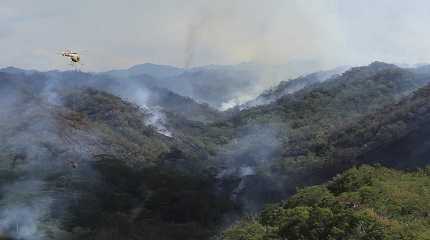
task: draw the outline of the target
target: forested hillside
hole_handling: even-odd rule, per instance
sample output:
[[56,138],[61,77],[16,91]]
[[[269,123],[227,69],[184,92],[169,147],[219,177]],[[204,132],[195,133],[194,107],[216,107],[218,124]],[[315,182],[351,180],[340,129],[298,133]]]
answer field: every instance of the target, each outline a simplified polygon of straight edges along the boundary
[[178,137],[167,136],[149,121],[154,113],[106,92],[88,88],[61,88],[57,91],[46,90],[47,83],[43,77],[3,75],[1,79],[0,146],[2,196],[0,201],[2,221],[1,226],[3,236],[14,239],[130,239],[135,237],[149,239],[203,239],[213,235],[216,224],[221,222],[223,214],[233,210],[235,206],[226,195],[217,194],[215,174],[208,159],[206,150],[189,140],[185,141]]
[[[400,68],[394,65],[376,62],[367,66],[354,68],[335,78],[325,82],[312,85],[292,94],[287,95],[272,103],[240,111],[221,125],[225,137],[232,140],[227,146],[232,146],[237,149],[245,149],[243,154],[231,161],[238,163],[242,167],[250,167],[254,169],[255,174],[264,178],[269,178],[276,182],[280,191],[288,195],[295,191],[296,186],[314,184],[326,180],[335,174],[356,164],[367,162],[367,160],[353,160],[356,158],[340,158],[332,152],[342,150],[332,145],[348,126],[354,125],[360,132],[365,131],[370,124],[362,124],[362,119],[377,114],[386,115],[383,110],[388,108],[403,109],[398,104],[402,104],[403,99],[430,81],[429,74],[419,74],[412,70]],[[253,135],[254,140],[257,144],[253,147],[249,142],[243,144],[240,140],[250,134],[248,128],[265,128],[273,132],[269,139],[256,131]],[[255,154],[254,147],[264,151],[267,142],[271,142],[270,157],[266,156],[261,157]],[[354,134],[342,134],[353,145],[358,147],[359,139],[354,139]],[[251,192],[256,187],[250,187]]]
[[[357,167],[363,164],[378,164],[401,170],[424,168],[427,164],[430,98],[430,72],[424,67],[409,69],[375,61],[368,66],[358,67],[322,80],[319,73],[278,85],[279,91],[266,92],[264,96],[273,100],[261,105],[222,112],[161,87],[141,82],[137,78],[117,79],[123,72],[96,74],[77,72],[43,72],[8,69],[0,71],[0,148],[2,193],[0,201],[2,221],[0,225],[1,234],[7,239],[67,239],[209,239],[243,216],[260,213],[258,217],[245,218],[224,232],[223,238],[230,239],[426,239],[426,170],[408,173],[379,167]],[[423,199],[412,198],[422,189]],[[150,68],[158,74],[164,75],[159,68]],[[174,74],[178,70],[169,68],[168,74]],[[289,92],[288,86],[301,88]],[[260,212],[268,204],[274,204]],[[317,184],[324,185],[305,188]]]
[[357,168],[353,168],[324,184],[303,188],[284,202],[267,206],[258,216],[245,218],[228,229],[223,234],[222,239],[229,240],[247,239],[251,240],[274,239],[352,239],[356,240],[373,239],[429,239],[430,235],[428,218],[430,210],[430,195],[428,189],[430,184],[429,169],[423,169],[413,172],[403,172],[380,167],[362,166]]

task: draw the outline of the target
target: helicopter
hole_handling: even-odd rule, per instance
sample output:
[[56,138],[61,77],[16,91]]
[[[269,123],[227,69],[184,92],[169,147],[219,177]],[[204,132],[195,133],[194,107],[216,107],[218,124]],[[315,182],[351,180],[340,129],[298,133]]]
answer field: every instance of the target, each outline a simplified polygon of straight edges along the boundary
[[81,58],[79,53],[71,50],[66,50],[62,52],[61,55],[70,59],[71,61],[70,65],[71,64],[73,66],[77,64],[79,64],[83,65],[80,61]]

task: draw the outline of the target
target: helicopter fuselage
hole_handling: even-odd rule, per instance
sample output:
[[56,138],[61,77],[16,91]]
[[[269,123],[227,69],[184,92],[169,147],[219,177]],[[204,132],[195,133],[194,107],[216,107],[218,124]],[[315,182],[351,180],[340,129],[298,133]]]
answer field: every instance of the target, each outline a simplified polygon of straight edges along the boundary
[[80,61],[80,57],[78,53],[70,52],[66,52],[62,54],[64,56],[70,58],[71,61],[75,63],[79,63]]
[[80,61],[80,56],[76,54],[77,55],[70,56],[71,61],[77,63]]

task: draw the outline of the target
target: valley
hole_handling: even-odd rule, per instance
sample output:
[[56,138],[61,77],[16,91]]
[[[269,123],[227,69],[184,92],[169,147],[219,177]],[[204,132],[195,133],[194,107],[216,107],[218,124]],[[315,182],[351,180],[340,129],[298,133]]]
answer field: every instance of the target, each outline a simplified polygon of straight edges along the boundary
[[[381,62],[374,62],[367,66],[314,73],[282,82],[246,103],[226,110],[221,110],[221,103],[236,98],[237,86],[224,83],[247,75],[231,75],[233,66],[215,74],[213,69],[186,72],[178,68],[151,65],[140,72],[139,68],[101,73],[88,73],[76,71],[60,71],[42,72],[8,68],[0,70],[0,149],[1,169],[0,228],[5,239],[210,239],[214,237],[227,240],[246,239],[426,239],[428,235],[426,219],[427,203],[419,197],[419,189],[427,187],[428,139],[430,73],[427,66],[404,68]],[[227,93],[222,96],[206,96],[199,88],[204,88],[213,93]],[[201,74],[205,80],[195,86],[192,79]],[[382,198],[391,201],[389,207],[383,208]],[[393,191],[410,191],[408,195],[395,195]],[[410,218],[417,218],[413,225],[405,225]],[[400,187],[393,190],[392,184]]]

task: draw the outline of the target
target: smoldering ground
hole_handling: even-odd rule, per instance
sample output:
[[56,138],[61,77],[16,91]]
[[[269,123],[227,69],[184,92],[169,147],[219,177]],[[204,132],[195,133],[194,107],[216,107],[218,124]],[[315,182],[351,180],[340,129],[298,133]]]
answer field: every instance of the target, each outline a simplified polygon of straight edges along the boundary
[[[160,108],[152,105],[148,98],[150,94],[144,86],[132,83],[118,87],[118,83],[110,79],[103,79],[89,74],[77,72],[57,72],[55,73],[38,73],[26,75],[2,75],[0,81],[0,169],[1,173],[0,196],[0,236],[26,240],[53,239],[65,239],[66,235],[74,234],[73,223],[76,219],[75,214],[87,214],[97,210],[88,208],[81,200],[88,201],[98,196],[91,196],[95,189],[99,189],[97,194],[102,191],[104,186],[94,165],[99,160],[95,156],[102,153],[115,155],[117,149],[104,143],[99,137],[101,133],[83,120],[74,111],[80,109],[86,109],[79,97],[73,93],[83,91],[88,87],[106,90],[125,97],[140,107],[142,119],[135,119],[151,127],[160,134],[171,136],[170,132],[164,125],[165,117]],[[92,207],[101,203],[91,203]]]
[[[218,176],[220,183],[219,187],[221,191],[229,190],[231,199],[239,205],[244,213],[252,213],[258,211],[263,205],[276,199],[282,199],[285,195],[282,177],[277,175],[270,168],[275,160],[279,158],[282,152],[280,135],[283,131],[281,126],[261,124],[250,124],[241,129],[236,137],[219,151],[216,157],[222,166]],[[235,179],[233,186],[231,186],[232,179]]]
[[[84,181],[89,187],[97,183],[97,175],[90,165],[89,161],[96,148],[97,140],[90,134],[77,128],[71,128],[61,119],[64,113],[59,108],[60,102],[55,101],[55,105],[51,104],[53,100],[54,92],[47,94],[50,89],[36,88],[39,83],[27,82],[26,88],[22,89],[19,82],[10,81],[8,86],[3,85],[0,92],[0,112],[0,170],[2,179],[0,189],[0,236],[26,240],[53,239],[64,237],[65,232],[62,228],[63,221],[69,217],[68,208],[80,198],[79,191],[70,187]],[[3,83],[8,80],[2,79]]]

